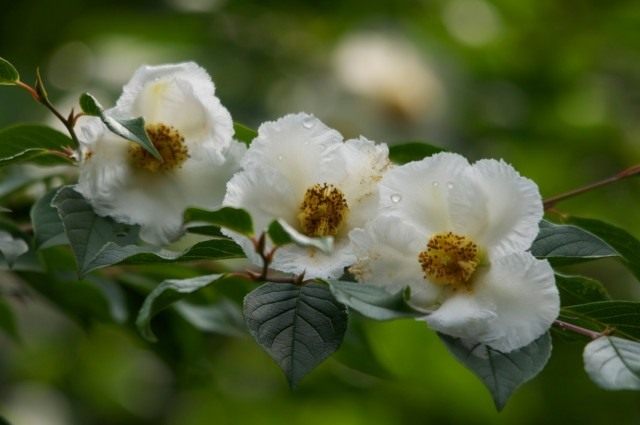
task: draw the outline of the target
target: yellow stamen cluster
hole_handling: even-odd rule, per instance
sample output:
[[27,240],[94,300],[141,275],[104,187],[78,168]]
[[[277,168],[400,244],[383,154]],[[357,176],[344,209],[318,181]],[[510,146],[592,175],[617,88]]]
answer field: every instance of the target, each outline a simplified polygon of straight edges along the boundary
[[336,236],[346,219],[348,212],[348,205],[344,194],[332,184],[322,183],[324,184],[316,184],[306,190],[302,203],[301,203],[297,217],[302,231],[305,235],[313,237],[328,236]]
[[189,155],[183,136],[174,128],[161,123],[146,124],[145,129],[151,141],[162,157],[163,161],[159,160],[137,143],[131,143],[129,147],[129,158],[133,166],[137,169],[147,171],[153,173],[170,171],[180,167],[188,159]]
[[425,278],[437,284],[450,287],[454,290],[471,290],[471,284],[470,280],[480,262],[480,253],[477,245],[467,237],[448,232],[434,235],[428,242],[426,250],[421,252],[418,258],[424,272]]

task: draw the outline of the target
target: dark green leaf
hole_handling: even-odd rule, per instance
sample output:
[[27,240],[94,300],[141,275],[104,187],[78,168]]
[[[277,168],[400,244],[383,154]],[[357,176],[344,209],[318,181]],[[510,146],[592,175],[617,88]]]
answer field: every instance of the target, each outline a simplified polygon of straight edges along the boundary
[[31,162],[40,165],[50,165],[67,164],[71,163],[70,159],[65,158],[59,155],[64,148],[72,145],[72,141],[68,137],[61,133],[45,126],[29,124],[20,124],[0,130],[0,166],[4,166],[15,163],[26,162]]
[[295,387],[303,377],[339,348],[347,327],[347,314],[345,308],[336,301],[325,284],[313,283],[301,286],[292,284],[274,283],[266,283],[247,295],[244,302],[244,315],[249,331],[256,340],[283,370],[291,387]]
[[417,311],[408,304],[409,294],[408,288],[392,294],[380,287],[361,283],[342,281],[328,281],[332,293],[339,302],[357,311],[367,317],[377,320],[388,320],[400,318],[415,317],[423,316],[427,313]]
[[617,252],[622,262],[634,275],[640,281],[640,241],[629,233],[622,229],[599,220],[571,217],[568,222],[577,226],[597,236]]
[[293,243],[301,247],[308,248],[310,247],[318,249],[326,254],[330,254],[333,249],[333,237],[319,237],[317,238],[309,237],[299,232],[283,220],[279,219],[272,222],[269,227],[267,233],[274,244],[278,246]]
[[404,164],[413,161],[419,161],[436,153],[444,151],[444,149],[428,144],[420,142],[412,142],[408,143],[391,145],[389,148],[389,156],[392,161],[397,164]]
[[58,210],[51,205],[53,199],[59,190],[59,187],[48,192],[35,203],[31,209],[30,215],[33,226],[35,248],[40,249],[56,245],[67,244],[68,240],[65,233],[63,224],[58,214]]
[[144,338],[152,342],[158,341],[150,326],[152,318],[161,311],[188,295],[207,286],[220,279],[224,275],[218,274],[207,275],[186,279],[172,279],[166,280],[156,287],[146,298],[138,314],[136,325],[139,331]]
[[175,309],[182,317],[199,330],[212,333],[231,336],[238,336],[243,334],[246,330],[241,310],[238,305],[225,298],[213,304],[207,305],[195,305],[180,301],[175,304]]
[[[118,223],[109,218],[96,215],[91,206],[83,197],[70,186],[62,187],[51,203],[57,209],[62,222],[68,239],[74,252],[78,266],[79,272],[82,276],[97,267],[94,261],[102,252],[109,243],[121,246],[131,245],[137,242],[137,228]],[[106,266],[100,262],[99,266]]]
[[195,208],[191,208],[186,211],[184,217],[185,223],[189,222],[203,224],[214,224],[247,236],[252,236],[254,232],[252,220],[248,212],[242,209],[238,209],[230,207],[224,207],[215,211],[208,211]]
[[19,339],[19,335],[14,316],[12,311],[9,306],[2,300],[0,300],[0,328],[8,335],[16,341],[20,340]]
[[20,81],[20,77],[18,72],[14,66],[9,62],[1,57],[0,58],[0,85],[15,85],[15,83]]
[[619,255],[617,251],[597,236],[587,231],[572,225],[559,225],[543,220],[540,224],[540,231],[531,248],[532,254],[538,258],[549,259],[561,259],[565,264],[573,262],[610,257],[615,257]]
[[640,390],[640,343],[610,336],[602,336],[592,341],[585,347],[583,356],[586,371],[592,380],[599,386],[608,390]]
[[562,306],[568,306],[587,303],[607,300],[610,298],[605,288],[599,281],[589,278],[581,276],[573,276],[556,273],[556,281],[560,294]]
[[551,339],[548,332],[530,344],[517,350],[507,353],[500,352],[482,344],[465,342],[459,339],[443,334],[438,334],[448,349],[459,361],[480,378],[490,392],[492,396],[497,409],[501,411],[509,398],[519,386],[535,377],[544,368],[551,354]]
[[234,123],[235,138],[241,142],[246,143],[244,144],[250,145],[254,138],[259,134],[254,130],[240,123]]
[[612,328],[615,329],[615,334],[629,339],[640,341],[640,303],[628,301],[601,301],[592,303],[568,306],[561,309],[560,318],[561,320],[599,332]]

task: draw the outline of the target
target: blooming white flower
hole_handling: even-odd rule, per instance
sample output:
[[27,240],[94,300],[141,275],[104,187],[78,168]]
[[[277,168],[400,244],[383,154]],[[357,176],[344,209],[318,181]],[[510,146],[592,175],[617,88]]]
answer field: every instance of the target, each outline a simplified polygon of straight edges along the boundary
[[465,158],[457,154],[441,153],[420,161],[409,163],[389,171],[380,183],[380,207],[378,215],[365,229],[352,232],[351,236],[358,260],[351,270],[360,281],[396,290],[407,286],[411,287],[413,303],[433,311],[424,318],[432,328],[445,334],[485,344],[500,351],[509,352],[533,341],[547,330],[559,313],[559,296],[552,270],[548,262],[536,259],[527,251],[535,238],[543,212],[541,198],[535,183],[521,176],[509,165],[502,161],[482,160],[470,165]]
[[[304,248],[292,245],[283,246],[276,253],[271,267],[281,271],[293,273],[305,273],[309,277],[335,278],[343,274],[343,269],[354,261],[348,234],[353,229],[364,226],[376,211],[378,183],[390,164],[387,145],[378,145],[364,138],[343,141],[342,136],[311,115],[300,113],[285,116],[276,121],[262,124],[243,161],[243,170],[235,175],[228,184],[224,205],[246,209],[252,216],[256,230],[265,230],[274,219],[281,218],[303,234],[315,237],[334,236],[334,251],[329,255],[311,248]],[[257,264],[261,264],[250,241],[246,238],[230,232],[231,236],[241,245],[249,258]]]
[[153,244],[162,245],[177,239],[182,232],[182,214],[184,209],[191,206],[213,209],[220,206],[224,195],[226,183],[239,167],[239,162],[246,149],[242,144],[233,140],[233,124],[230,114],[215,95],[214,85],[206,71],[193,62],[160,66],[144,66],[138,69],[125,87],[115,107],[105,113],[115,118],[144,118],[148,136],[162,156],[163,161],[159,161],[138,145],[119,137],[107,130],[99,118],[88,118],[81,125],[79,135],[81,143],[80,174],[77,189],[92,205],[97,214],[111,217],[123,223],[141,225],[141,239]]

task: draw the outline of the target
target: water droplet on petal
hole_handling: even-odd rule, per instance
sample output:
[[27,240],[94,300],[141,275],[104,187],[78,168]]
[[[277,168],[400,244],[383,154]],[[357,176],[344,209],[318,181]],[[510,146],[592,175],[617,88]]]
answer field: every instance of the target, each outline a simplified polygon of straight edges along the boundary
[[432,185],[434,188],[438,188],[439,187],[439,183],[438,181],[434,181],[433,180]]
[[399,194],[392,194],[390,197],[391,201],[394,203],[398,203],[402,200],[402,196]]
[[278,155],[277,158],[280,162],[281,161],[284,159],[282,155]]
[[308,117],[304,119],[302,124],[304,128],[308,129],[312,129],[315,125],[315,118],[313,117]]
[[448,183],[447,181],[447,187],[448,189],[452,189],[454,187],[454,183],[449,181]]

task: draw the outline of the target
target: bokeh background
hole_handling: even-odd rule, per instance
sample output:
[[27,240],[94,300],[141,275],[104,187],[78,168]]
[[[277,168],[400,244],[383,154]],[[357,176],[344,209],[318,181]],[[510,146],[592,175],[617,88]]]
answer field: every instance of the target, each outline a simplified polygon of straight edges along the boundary
[[[108,106],[139,65],[194,60],[210,71],[217,85],[217,93],[236,120],[253,127],[289,112],[309,111],[350,138],[361,135],[380,142],[427,141],[475,158],[501,157],[539,184],[544,197],[608,176],[640,161],[640,3],[636,0],[421,0],[405,1],[347,0],[338,1],[180,0],[151,1],[109,0],[0,0],[0,55],[12,61],[29,82],[40,65],[52,98],[65,109],[72,107],[81,92],[89,90]],[[132,329],[101,320],[80,324],[64,315],[63,309],[28,288],[26,300],[11,300],[21,336],[20,343],[0,335],[0,414],[16,425],[111,424],[336,424],[565,424],[640,423],[640,395],[630,392],[608,392],[595,388],[581,368],[582,343],[555,339],[554,356],[542,374],[518,391],[500,415],[480,382],[448,354],[431,331],[420,322],[360,323],[376,359],[344,353],[347,362],[363,362],[377,377],[358,372],[333,359],[308,376],[296,392],[290,392],[280,371],[248,336],[228,337],[199,332],[168,312],[155,323],[172,342],[149,346]],[[630,180],[558,205],[561,212],[607,220],[640,237],[640,180]],[[640,299],[639,285],[616,263],[604,261],[571,269],[602,280],[615,298]],[[25,93],[12,87],[0,90],[0,127],[19,122],[51,120]],[[15,169],[4,173],[0,196],[6,196],[16,175],[38,171]],[[158,279],[189,270],[157,270]],[[21,286],[2,273],[0,284]]]

